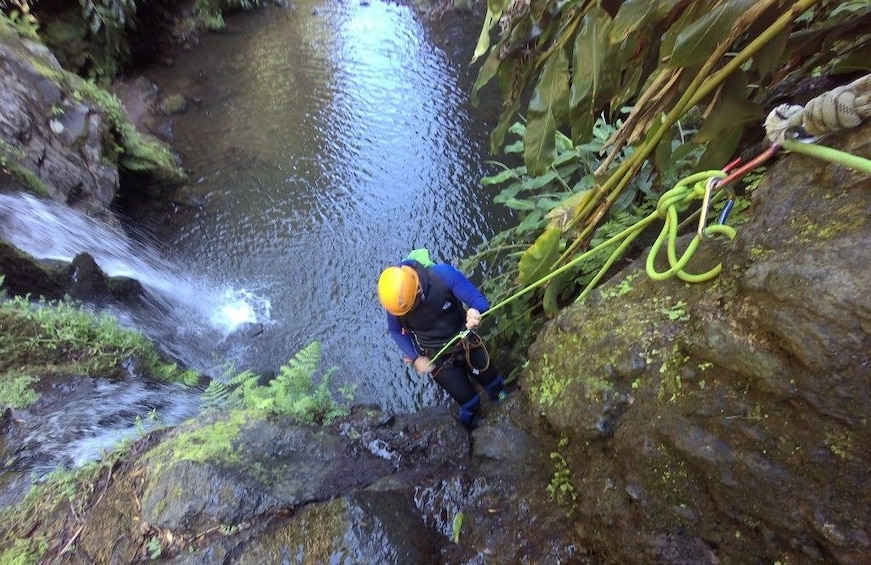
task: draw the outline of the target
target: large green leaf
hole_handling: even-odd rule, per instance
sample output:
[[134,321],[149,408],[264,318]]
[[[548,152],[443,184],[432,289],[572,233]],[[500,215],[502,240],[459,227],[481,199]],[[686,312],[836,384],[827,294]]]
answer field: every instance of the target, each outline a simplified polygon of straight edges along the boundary
[[488,2],[488,8],[484,23],[482,27],[476,47],[470,64],[472,64],[485,53],[486,53],[490,46],[490,31],[498,22],[502,13],[502,0],[495,0],[492,2]]
[[708,143],[708,146],[701,158],[699,165],[700,169],[710,169],[722,167],[730,160],[740,140],[745,124],[760,121],[764,118],[764,113],[759,105],[746,98],[747,79],[743,70],[732,74],[721,87],[713,103],[707,110],[707,117],[693,140],[700,143]]
[[624,41],[640,31],[650,23],[656,23],[669,13],[679,4],[681,0],[626,0],[620,7],[615,17],[610,34],[611,41],[618,43]]
[[682,32],[695,22],[699,17],[711,11],[713,7],[720,0],[695,0],[690,2],[681,13],[679,18],[664,32],[661,39],[660,52],[660,59],[667,62],[673,51],[678,38]]
[[478,97],[478,92],[496,75],[500,65],[500,60],[498,54],[498,49],[493,49],[480,69],[475,83],[472,88],[471,101],[473,106],[477,107],[479,102]]
[[511,122],[518,110],[520,105],[520,101],[518,97],[512,101],[508,107],[504,107],[498,123],[491,133],[490,140],[490,151],[494,154],[498,153],[500,148],[504,142],[505,135],[511,124]]
[[871,71],[871,41],[859,50],[848,55],[833,67],[833,74],[856,72],[866,72]]
[[737,124],[736,127],[723,131],[716,141],[709,143],[704,153],[699,159],[698,170],[704,170],[717,169],[723,167],[730,159],[739,145],[743,131],[743,127]]
[[740,71],[732,74],[721,87],[713,103],[706,110],[707,115],[702,126],[696,136],[695,140],[702,143],[714,141],[719,141],[724,133],[735,128],[742,128],[745,123],[761,121],[764,117],[764,113],[759,105],[746,98],[747,80],[744,72]]
[[755,4],[757,0],[727,0],[685,28],[679,35],[676,40],[670,63],[674,67],[687,67],[703,64],[721,42],[729,36],[736,21]]
[[519,262],[519,275],[521,284],[527,285],[535,282],[547,275],[559,256],[561,249],[561,241],[562,231],[557,228],[550,228],[545,231],[536,239],[535,243],[526,250]]
[[537,85],[530,100],[528,108],[528,119],[524,141],[524,160],[530,175],[540,175],[549,167],[553,160],[555,149],[555,134],[558,120],[562,121],[567,114],[569,77],[568,70],[568,59],[563,49],[558,49],[545,63]]
[[769,42],[762,46],[754,58],[760,79],[764,79],[775,69],[782,64],[790,31],[789,29],[784,29]]
[[491,133],[490,148],[491,152],[495,154],[503,144],[506,132],[515,125],[515,117],[519,109],[521,100],[521,92],[517,89],[517,84],[524,84],[531,74],[531,63],[515,57],[508,61],[502,61],[497,73],[499,80],[500,89],[503,95],[503,107],[498,124]]
[[599,6],[590,9],[584,18],[581,29],[576,36],[573,51],[572,76],[569,105],[571,122],[572,136],[576,143],[583,143],[591,139],[593,125],[598,108],[610,99],[619,87],[621,70],[617,61],[620,50],[619,44],[612,44],[609,39],[612,20],[609,14]]
[[564,286],[566,277],[566,273],[561,273],[547,283],[542,301],[542,305],[546,316],[551,317],[555,316],[559,310],[559,298]]

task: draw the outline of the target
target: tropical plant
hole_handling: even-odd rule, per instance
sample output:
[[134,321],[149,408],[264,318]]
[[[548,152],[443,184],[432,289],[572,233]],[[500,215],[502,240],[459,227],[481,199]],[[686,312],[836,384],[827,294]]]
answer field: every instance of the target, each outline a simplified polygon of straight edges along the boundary
[[[871,1],[783,0],[616,0],[606,1],[490,0],[473,61],[486,55],[473,90],[473,103],[490,81],[497,80],[503,101],[501,117],[491,135],[491,152],[499,151],[526,101],[526,122],[521,135],[524,170],[519,182],[537,186],[547,200],[543,207],[562,210],[559,225],[545,224],[531,213],[522,219],[535,238],[511,249],[518,267],[502,266],[505,276],[520,272],[519,283],[525,286],[567,264],[594,241],[597,228],[624,205],[669,189],[680,160],[698,170],[723,167],[746,137],[746,127],[759,125],[767,109],[804,88],[824,86],[828,76],[871,69]],[[582,186],[570,184],[557,172],[576,157],[566,152],[566,146],[581,147],[595,139],[602,122],[618,124],[602,145],[600,158]],[[576,285],[579,273],[563,273],[535,295],[540,299],[548,292],[557,297]],[[651,194],[638,193],[633,187],[651,181]],[[542,208],[538,202],[525,202],[526,207]],[[555,203],[555,194],[565,199]]]
[[225,23],[223,16],[224,13],[242,10],[249,10],[262,4],[262,0],[196,0],[192,9],[193,16],[196,21],[207,29],[213,31],[218,31],[224,29]]
[[30,4],[25,0],[0,0],[0,20],[5,19],[16,28],[21,35],[34,39],[38,37],[38,30],[39,26],[36,18],[31,12]]
[[212,381],[203,394],[201,402],[203,408],[226,407],[240,407],[268,414],[289,415],[303,423],[329,423],[347,412],[344,408],[334,401],[329,387],[331,375],[334,369],[327,370],[316,387],[313,380],[321,359],[321,346],[319,342],[314,341],[294,355],[287,364],[281,366],[279,374],[266,385],[261,385],[259,376],[249,371],[245,371],[224,382],[217,379]]

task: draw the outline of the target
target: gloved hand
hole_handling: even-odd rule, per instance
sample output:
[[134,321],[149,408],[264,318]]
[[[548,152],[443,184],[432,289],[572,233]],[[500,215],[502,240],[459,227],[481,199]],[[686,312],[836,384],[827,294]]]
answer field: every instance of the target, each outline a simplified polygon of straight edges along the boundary
[[415,359],[413,365],[415,370],[420,374],[432,373],[436,369],[430,358],[425,356],[420,356]]
[[469,308],[466,312],[466,329],[473,330],[479,326],[481,317],[481,312],[473,308]]

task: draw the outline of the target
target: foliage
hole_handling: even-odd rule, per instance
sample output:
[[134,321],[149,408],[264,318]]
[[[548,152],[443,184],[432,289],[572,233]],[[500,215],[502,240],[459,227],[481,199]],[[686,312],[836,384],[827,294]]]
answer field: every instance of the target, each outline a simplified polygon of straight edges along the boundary
[[132,443],[125,443],[112,452],[104,453],[100,461],[88,463],[74,470],[58,467],[34,483],[19,504],[0,506],[0,563],[17,563],[26,564],[44,562],[45,554],[50,548],[50,540],[61,533],[53,530],[64,527],[64,522],[55,520],[53,515],[56,511],[69,512],[78,517],[82,517],[93,500],[99,482],[119,461],[128,456]]
[[465,517],[463,512],[458,512],[455,516],[452,522],[452,540],[455,544],[459,543],[459,539]]
[[554,463],[554,472],[550,482],[547,487],[547,491],[552,500],[560,506],[568,507],[570,511],[573,511],[576,505],[578,495],[573,484],[573,474],[564,455],[559,450],[568,446],[568,438],[564,436],[558,441],[558,451],[551,452],[550,456]]
[[[624,0],[605,3],[583,0],[553,3],[545,0],[491,0],[473,60],[484,57],[473,92],[473,101],[494,80],[503,98],[503,112],[491,135],[491,152],[501,148],[526,100],[526,121],[521,142],[508,145],[505,153],[522,153],[526,183],[552,181],[551,187],[520,202],[501,195],[506,204],[527,212],[515,232],[524,236],[518,244],[506,236],[490,242],[491,254],[509,253],[529,266],[523,285],[554,271],[594,242],[599,226],[638,198],[638,185],[652,182],[653,192],[669,188],[678,178],[674,174],[689,165],[698,170],[722,167],[736,150],[748,125],[759,127],[765,111],[805,79],[871,68],[871,43],[867,32],[871,9],[868,2],[836,2],[832,0],[799,0],[795,2],[724,0],[693,2],[682,0]],[[557,171],[575,158],[566,152],[566,138],[575,148],[596,141],[603,120],[618,125],[601,145],[606,153],[579,188],[570,180],[560,194],[555,192]],[[570,292],[584,273],[565,273],[530,300],[545,303]],[[560,223],[544,223],[544,209],[560,210]],[[506,170],[498,183],[514,177]],[[622,118],[625,106],[632,110]]]
[[279,374],[266,385],[261,385],[257,375],[249,371],[242,372],[226,382],[213,380],[202,396],[203,408],[210,408],[219,406],[240,407],[268,414],[288,415],[305,424],[320,423],[328,424],[338,417],[346,414],[346,410],[334,401],[329,386],[330,377],[334,369],[330,369],[322,378],[316,387],[313,380],[321,359],[321,346],[319,342],[314,341],[294,355],[287,364],[281,366]]
[[157,139],[139,132],[127,118],[120,100],[112,93],[101,88],[91,81],[84,80],[73,75],[66,75],[74,92],[78,97],[87,99],[106,112],[113,129],[117,135],[117,143],[114,147],[115,155],[120,166],[132,172],[147,172],[161,180],[179,182],[185,179],[186,175],[178,165],[168,147]]
[[147,551],[150,559],[154,560],[159,558],[162,554],[163,550],[162,544],[160,538],[156,536],[152,536],[149,540],[146,546]]
[[217,31],[224,29],[225,23],[223,16],[224,13],[238,10],[249,10],[262,4],[262,0],[196,0],[192,9],[194,19],[208,30]]
[[20,182],[34,193],[38,195],[45,196],[49,194],[47,188],[38,177],[35,173],[20,164],[20,160],[24,158],[26,154],[23,149],[13,146],[3,139],[0,139],[0,171],[7,173]]
[[110,56],[98,61],[97,69],[93,69],[93,79],[104,74],[109,77],[115,76],[120,69],[115,62],[125,63],[130,55],[127,33],[135,29],[135,19],[137,8],[135,0],[79,0],[83,17],[92,35],[96,37],[98,41],[106,46]]
[[13,164],[25,156],[25,152],[20,148],[13,146],[4,139],[0,139],[0,168],[5,170]]
[[50,303],[44,300],[32,302],[21,296],[0,303],[0,318],[4,331],[0,338],[0,381],[20,383],[34,375],[50,374],[54,371],[102,376],[114,375],[131,359],[136,359],[147,373],[162,379],[194,384],[198,378],[196,374],[163,360],[152,343],[138,332],[121,327],[116,319],[107,313],[92,313],[69,301]]
[[[575,232],[569,228],[574,207],[592,197],[596,190],[595,170],[601,166],[604,159],[603,151],[606,141],[623,125],[619,119],[615,124],[608,124],[602,115],[595,123],[591,140],[578,146],[560,132],[555,133],[555,160],[543,175],[529,175],[525,165],[510,167],[497,162],[501,172],[481,179],[484,186],[505,185],[493,201],[514,209],[520,220],[519,224],[496,235],[463,264],[463,268],[471,271],[475,264],[486,258],[488,264],[499,264],[501,276],[488,277],[483,285],[486,292],[496,303],[547,275],[549,268],[565,248],[567,241]],[[688,141],[679,141],[694,130],[675,126],[675,148],[682,158],[665,164],[665,169],[657,170],[655,164],[646,163],[627,188],[622,198],[614,204],[609,217],[592,235],[589,245],[594,247],[634,224],[654,209],[660,188],[658,181],[678,178],[694,167],[699,155],[698,145]],[[591,283],[608,259],[606,254],[598,254],[582,260],[565,273],[547,284],[542,305],[546,314],[551,315],[582,288]],[[518,322],[500,327],[500,339],[509,340],[517,339],[533,321],[532,314],[540,298],[530,294],[511,303],[509,318]],[[507,153],[523,153],[526,126],[515,122],[508,131],[520,138],[505,148]],[[634,154],[632,147],[625,147],[611,165],[616,167]]]
[[[135,28],[135,18],[137,7],[134,0],[80,0],[81,9],[84,17],[92,33],[98,33],[102,31],[108,37],[114,32],[128,28]],[[114,38],[108,41],[111,44],[115,43]]]
[[37,39],[39,27],[36,17],[31,12],[29,4],[26,0],[0,0],[0,7],[4,11],[0,11],[0,21],[4,20],[13,26],[21,36],[33,39]]
[[23,408],[35,402],[39,399],[40,395],[30,387],[34,383],[38,382],[38,378],[27,375],[17,375],[11,378],[6,378],[0,379],[0,396],[3,400],[0,403],[0,408]]

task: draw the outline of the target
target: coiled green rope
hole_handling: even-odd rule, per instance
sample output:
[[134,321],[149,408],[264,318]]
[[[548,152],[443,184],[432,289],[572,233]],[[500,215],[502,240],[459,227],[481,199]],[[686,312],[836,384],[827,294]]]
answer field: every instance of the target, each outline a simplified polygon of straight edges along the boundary
[[[706,183],[712,178],[724,178],[727,173],[718,170],[697,173],[682,180],[661,196],[656,210],[645,218],[598,245],[581,254],[568,263],[493,306],[481,315],[482,319],[492,313],[544,284],[584,260],[607,249],[615,243],[621,242],[577,299],[579,301],[592,290],[614,262],[621,257],[632,241],[652,223],[661,218],[666,222],[656,244],[649,254],[647,272],[655,280],[663,280],[675,275],[689,282],[701,282],[716,277],[721,269],[719,265],[710,271],[697,275],[687,273],[683,270],[702,239],[698,235],[679,259],[677,259],[676,244],[678,221],[678,212],[684,210],[695,200],[704,197]],[[663,273],[657,273],[651,264],[664,240],[668,242],[668,255],[671,268]],[[706,227],[705,233],[712,235],[721,233],[731,238],[735,237],[735,230],[729,226],[718,225]],[[454,344],[468,335],[469,330],[464,330],[454,337],[431,358],[433,362]]]
[[[658,203],[656,213],[657,217],[664,218],[664,225],[648,255],[646,263],[646,272],[651,279],[658,281],[665,280],[674,276],[686,282],[697,283],[704,282],[716,277],[722,271],[722,265],[718,265],[708,271],[698,274],[687,273],[684,269],[702,241],[702,237],[697,233],[681,256],[677,256],[678,212],[686,209],[692,201],[704,197],[707,183],[712,179],[725,179],[726,173],[722,171],[705,171],[683,179],[672,189],[663,194]],[[724,235],[731,240],[737,235],[735,229],[725,225],[712,225],[703,228],[705,236]],[[657,271],[654,264],[660,250],[664,244],[667,244],[666,250],[670,268],[662,272]]]

